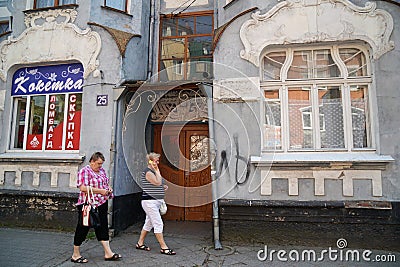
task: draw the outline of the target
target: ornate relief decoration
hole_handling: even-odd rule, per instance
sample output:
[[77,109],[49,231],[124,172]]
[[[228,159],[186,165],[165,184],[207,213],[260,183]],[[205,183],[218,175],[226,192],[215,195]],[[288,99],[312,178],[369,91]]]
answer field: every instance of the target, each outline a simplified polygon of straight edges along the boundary
[[141,37],[141,35],[137,34],[133,34],[108,27],[95,23],[90,22],[87,24],[100,27],[107,31],[112,37],[115,41],[117,45],[120,52],[121,56],[125,57],[125,52],[128,44],[130,40],[134,37]]
[[382,185],[381,170],[321,170],[291,171],[277,171],[261,170],[261,175],[262,179],[261,184],[261,195],[271,195],[274,193],[272,179],[283,179],[288,181],[288,196],[299,196],[299,180],[304,179],[314,179],[314,196],[322,196],[326,195],[325,189],[329,187],[325,185],[327,180],[342,181],[342,195],[348,197],[354,196],[354,182],[357,180],[369,180],[371,184],[372,190],[368,188],[363,188],[363,190],[371,192],[373,197],[382,197]]
[[329,41],[338,41],[361,40],[366,42],[371,46],[373,57],[376,59],[394,48],[394,42],[388,40],[393,30],[393,19],[389,13],[380,9],[376,9],[376,3],[371,2],[367,2],[365,7],[356,6],[347,0],[287,0],[279,3],[266,13],[261,15],[259,11],[252,14],[252,18],[244,23],[240,30],[240,37],[245,49],[240,52],[240,56],[258,66],[261,52],[264,48],[270,45],[285,44],[299,44]]
[[67,61],[76,60],[82,63],[84,70],[84,78],[94,71],[94,76],[99,75],[98,67],[99,63],[97,59],[101,48],[101,42],[100,35],[89,28],[83,30],[79,28],[73,23],[77,15],[76,9],[56,9],[30,13],[25,15],[25,23],[27,28],[18,38],[10,38],[0,43],[0,55],[1,59],[0,66],[0,78],[5,81],[9,69],[12,65],[19,64],[38,63],[52,61]]
[[206,120],[208,116],[207,101],[207,97],[202,97],[198,91],[192,90],[183,90],[179,91],[170,91],[158,100],[153,107],[151,114],[151,120],[154,122],[173,121],[177,122],[192,121],[199,121]]

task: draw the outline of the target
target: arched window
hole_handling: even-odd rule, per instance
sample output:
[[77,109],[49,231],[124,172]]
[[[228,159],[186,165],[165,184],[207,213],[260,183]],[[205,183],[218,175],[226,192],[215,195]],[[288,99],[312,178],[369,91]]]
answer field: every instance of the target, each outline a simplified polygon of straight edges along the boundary
[[265,124],[264,149],[276,149],[286,151],[314,151],[335,150],[352,151],[356,149],[366,149],[374,148],[371,127],[372,127],[370,103],[371,80],[368,51],[361,46],[352,44],[348,45],[309,46],[269,49],[263,55],[261,69],[261,87],[264,92],[265,100]]

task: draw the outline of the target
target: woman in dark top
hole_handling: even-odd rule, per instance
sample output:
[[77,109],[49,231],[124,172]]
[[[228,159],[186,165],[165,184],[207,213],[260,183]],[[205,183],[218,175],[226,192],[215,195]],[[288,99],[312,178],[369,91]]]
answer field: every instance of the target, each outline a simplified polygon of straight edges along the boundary
[[144,244],[145,236],[154,228],[154,233],[160,245],[162,254],[171,255],[175,255],[176,253],[166,245],[163,235],[163,222],[159,211],[160,207],[164,200],[164,195],[168,185],[163,185],[163,180],[158,167],[160,155],[156,153],[151,153],[146,156],[148,164],[147,168],[143,172],[141,177],[143,194],[141,203],[142,207],[146,214],[146,219],[138,241],[136,245],[136,249],[148,251],[151,249]]

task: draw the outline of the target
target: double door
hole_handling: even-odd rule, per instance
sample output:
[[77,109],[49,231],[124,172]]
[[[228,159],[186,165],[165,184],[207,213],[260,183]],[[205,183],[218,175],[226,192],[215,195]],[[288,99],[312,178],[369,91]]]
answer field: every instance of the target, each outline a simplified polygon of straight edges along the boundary
[[211,175],[210,170],[208,126],[201,124],[180,126],[182,125],[164,125],[154,125],[154,152],[161,154],[159,169],[166,181],[168,186],[165,199],[168,204],[168,212],[163,218],[167,220],[192,221],[211,221],[212,217]]

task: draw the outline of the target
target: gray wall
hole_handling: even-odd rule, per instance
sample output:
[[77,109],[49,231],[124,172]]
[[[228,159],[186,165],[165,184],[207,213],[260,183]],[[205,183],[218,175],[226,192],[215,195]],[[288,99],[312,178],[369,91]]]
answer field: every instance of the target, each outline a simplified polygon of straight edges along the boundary
[[[227,151],[228,168],[221,172],[218,186],[220,193],[229,192],[223,197],[236,199],[311,200],[340,200],[344,199],[400,200],[400,178],[399,174],[400,164],[400,120],[397,116],[400,112],[400,85],[400,6],[384,1],[377,1],[377,8],[387,10],[394,19],[394,28],[390,40],[395,42],[395,48],[387,53],[377,60],[372,61],[374,73],[373,78],[375,99],[373,99],[374,118],[377,123],[375,130],[377,135],[377,153],[381,155],[389,155],[395,159],[394,163],[389,163],[382,175],[383,197],[372,197],[369,191],[359,189],[371,187],[371,181],[357,180],[354,184],[354,197],[343,197],[341,189],[341,181],[328,180],[324,187],[330,191],[323,196],[314,196],[314,182],[310,179],[299,179],[299,196],[288,196],[287,188],[288,188],[287,180],[273,180],[274,195],[270,196],[262,196],[259,188],[253,192],[254,186],[244,185],[235,185],[236,158],[234,145],[228,138],[226,132],[239,134],[240,156],[260,156],[261,142],[260,136],[256,134],[247,143],[245,131],[257,133],[254,120],[240,109],[247,105],[256,111],[260,108],[254,103],[216,103],[215,108],[215,117],[225,128],[216,127],[216,139],[218,150],[217,166],[221,166],[221,151]],[[240,57],[240,51],[244,48],[239,36],[239,31],[242,24],[250,18],[251,12],[239,18],[226,28],[219,41],[214,53],[214,62],[223,65],[228,69],[232,67],[250,77],[259,77],[259,69],[249,62]],[[234,1],[229,5],[219,5],[218,10],[218,26],[222,26],[236,15],[252,7],[258,7],[262,15],[279,1]],[[246,130],[239,130],[237,121],[227,113],[223,105],[227,105],[244,118],[239,123],[244,123]],[[260,170],[252,165],[248,183],[260,183],[261,179]],[[227,74],[223,68],[218,68],[215,74],[217,79],[225,78]],[[353,1],[357,5],[364,6],[368,1]],[[242,173],[247,169],[243,165],[238,167]]]

